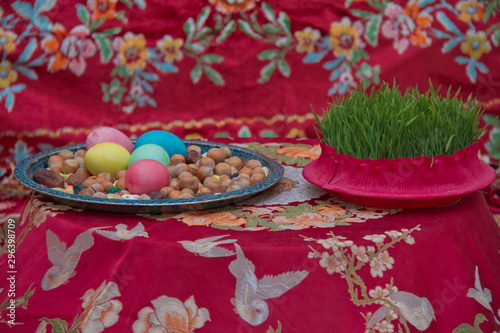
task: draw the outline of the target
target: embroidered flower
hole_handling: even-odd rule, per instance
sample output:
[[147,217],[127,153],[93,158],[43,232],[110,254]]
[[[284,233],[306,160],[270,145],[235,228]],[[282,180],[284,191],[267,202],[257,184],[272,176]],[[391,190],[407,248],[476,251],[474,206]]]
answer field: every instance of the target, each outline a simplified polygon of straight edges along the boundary
[[118,315],[122,309],[122,303],[114,298],[121,296],[116,283],[112,282],[106,283],[105,280],[97,290],[89,289],[82,298],[83,302],[82,306],[85,310],[79,320],[81,323],[80,328],[83,333],[90,332],[94,333],[102,332],[104,329],[114,325],[118,321],[119,317]]
[[11,63],[7,60],[3,60],[0,64],[0,88],[4,88],[8,87],[12,83],[16,82],[18,76],[16,71],[12,69],[12,67]]
[[275,211],[276,212],[281,211],[285,211],[285,209],[281,207],[275,207],[269,208],[261,207],[263,208],[257,207],[245,207],[242,209],[250,211],[250,214],[254,216],[273,215]]
[[321,149],[319,145],[315,145],[310,148],[306,147],[286,147],[280,148],[277,150],[277,154],[282,155],[284,155],[290,158],[304,158],[313,160],[318,159],[321,153]]
[[368,240],[370,240],[376,243],[383,243],[385,238],[386,238],[386,235],[382,234],[375,234],[371,235],[367,235],[363,237],[363,239]]
[[295,36],[298,40],[298,44],[296,48],[297,52],[301,53],[306,52],[308,53],[313,51],[314,49],[314,45],[315,41],[319,39],[321,35],[319,31],[310,27],[306,27],[303,31],[297,31],[295,32]]
[[211,4],[216,6],[216,10],[221,13],[226,14],[233,13],[237,13],[242,11],[246,11],[255,8],[255,2],[261,0],[208,0]]
[[330,238],[326,239],[321,239],[316,242],[321,245],[326,249],[332,248],[332,251],[336,251],[339,249],[337,245],[337,240],[336,240],[333,238]]
[[84,73],[86,66],[85,58],[92,57],[96,51],[96,47],[94,43],[90,38],[86,38],[89,34],[89,30],[84,26],[80,25],[75,27],[68,33],[62,25],[58,23],[54,25],[53,35],[49,35],[42,40],[42,47],[46,53],[52,54],[48,64],[48,71],[53,72],[68,68],[75,74],[79,76]]
[[344,271],[346,271],[345,270],[347,266],[347,260],[343,258],[342,257],[342,253],[339,251],[335,251],[333,255],[328,254],[330,253],[324,252],[322,254],[322,258],[319,263],[321,267],[325,268],[328,273],[328,274],[332,274],[336,272],[338,273]]
[[145,307],[140,310],[138,314],[138,318],[134,323],[132,328],[134,333],[158,332],[183,332],[187,333],[194,332],[195,329],[202,328],[207,320],[210,321],[209,313],[206,308],[199,308],[196,304],[193,295],[183,303],[179,299],[168,297],[164,295],[152,301],[153,307]]
[[389,235],[391,237],[395,238],[399,237],[403,235],[403,233],[395,230],[390,230],[392,231],[385,231],[385,234]]
[[149,56],[149,52],[146,47],[146,40],[143,34],[136,35],[128,31],[123,38],[117,37],[113,42],[113,47],[118,53],[114,61],[117,66],[121,66],[126,65],[127,70],[130,74],[134,73],[136,69],[141,69],[145,68],[147,60]]
[[456,6],[459,12],[458,19],[464,22],[469,22],[472,20],[478,21],[482,21],[484,16],[484,5],[475,0],[465,0],[457,2]]
[[338,57],[344,54],[349,60],[352,56],[352,51],[360,48],[359,32],[355,27],[351,25],[351,20],[345,16],[340,23],[332,23],[330,29],[330,44],[333,48],[334,55]]
[[412,44],[420,46],[429,46],[432,40],[428,38],[426,33],[423,29],[429,28],[433,18],[428,14],[419,11],[418,3],[414,3],[409,5],[404,9],[399,5],[389,2],[383,14],[388,18],[382,25],[381,30],[383,35],[388,38],[393,40],[393,46],[400,55],[408,48],[411,40]]
[[387,320],[382,320],[384,321],[377,322],[374,327],[375,331],[377,331],[381,333],[390,333],[394,332],[394,325],[389,323]]
[[4,52],[9,53],[13,52],[16,48],[15,39],[16,41],[17,36],[16,34],[10,31],[6,31],[1,28],[0,29],[0,49],[4,49]]
[[387,269],[382,262],[379,261],[376,256],[376,258],[373,258],[370,262],[370,272],[372,276],[374,278],[378,276],[381,277],[383,276],[383,271],[386,271]]
[[115,19],[116,13],[115,8],[118,0],[89,0],[87,5],[91,12],[92,10],[92,18],[100,21],[103,16],[107,20]]
[[378,261],[383,264],[383,265],[389,269],[391,269],[393,268],[392,264],[395,262],[393,258],[389,255],[388,251],[383,251],[383,252],[378,254]]
[[[382,286],[376,286],[376,288],[374,289],[369,290],[368,294],[369,294],[370,297],[375,298],[383,298],[381,299],[387,298],[385,297],[389,295],[389,290],[381,287]],[[378,304],[384,304],[387,303],[381,300],[377,300],[373,303]]]
[[353,254],[354,254],[359,261],[365,262],[365,263],[369,261],[369,257],[367,253],[366,248],[363,246],[358,247],[357,245],[354,245],[350,247]]
[[[315,213],[303,213],[294,218],[290,218],[285,216],[278,216],[273,218],[272,221],[279,224],[281,229],[287,229],[296,230],[305,229],[311,227],[329,228],[335,225],[331,218]],[[288,223],[290,225],[284,225]]]
[[157,42],[157,47],[165,54],[165,58],[168,62],[172,62],[174,60],[182,60],[184,54],[180,50],[183,44],[183,40],[180,38],[174,39],[169,35],[165,35],[161,40]]
[[346,210],[341,207],[337,205],[330,204],[326,204],[326,205],[318,209],[318,212],[322,215],[324,215],[332,218],[333,219],[337,219],[340,215],[344,215],[347,213]]
[[487,36],[483,31],[477,32],[473,30],[468,30],[466,34],[466,39],[461,45],[461,51],[466,54],[476,59],[480,59],[483,54],[491,51],[491,46],[490,42],[486,40]]
[[182,222],[188,225],[211,225],[213,224],[223,226],[237,226],[245,224],[248,221],[244,218],[239,218],[233,214],[229,212],[222,212],[208,213],[201,211],[199,212],[196,211],[192,212],[188,212],[180,214],[182,218]]

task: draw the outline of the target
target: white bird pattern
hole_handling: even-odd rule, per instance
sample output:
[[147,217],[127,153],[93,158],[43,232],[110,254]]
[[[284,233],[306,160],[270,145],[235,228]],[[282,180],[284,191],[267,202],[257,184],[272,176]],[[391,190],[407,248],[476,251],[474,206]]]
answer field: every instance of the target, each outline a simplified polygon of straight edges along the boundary
[[262,279],[258,280],[255,274],[255,267],[253,263],[246,258],[240,246],[236,243],[234,244],[236,251],[237,258],[229,264],[229,270],[237,278],[234,303],[237,312],[243,320],[252,325],[258,325],[266,321],[269,315],[269,307],[265,300],[279,297],[292,288],[299,284],[310,272],[306,271],[286,272],[276,276],[269,275],[265,275]]
[[94,244],[94,239],[91,232],[101,228],[92,228],[83,232],[76,237],[74,242],[68,249],[66,243],[62,242],[56,234],[51,230],[46,230],[46,239],[48,259],[54,265],[48,269],[43,278],[41,284],[43,290],[50,290],[58,287],[65,283],[76,274],[75,269],[83,252],[91,248]]
[[186,250],[200,256],[207,257],[226,257],[235,255],[235,252],[224,248],[217,245],[225,244],[229,244],[233,243],[237,241],[236,239],[230,239],[220,240],[223,238],[230,235],[222,235],[220,236],[216,236],[204,238],[193,241],[179,241]]
[[433,319],[435,319],[433,307],[428,299],[424,297],[422,298],[408,292],[398,291],[393,293],[390,297],[395,303],[396,307],[398,307],[402,316],[409,322],[420,331],[425,331],[430,325]]
[[468,292],[466,296],[472,298],[474,298],[476,301],[487,309],[491,311],[493,311],[493,310],[490,303],[492,302],[492,296],[491,291],[487,288],[483,289],[481,284],[477,266],[476,265],[475,276],[475,282],[474,284],[475,288],[469,288]]
[[96,232],[101,235],[109,239],[118,241],[122,241],[129,240],[135,237],[141,236],[142,237],[149,238],[149,236],[145,229],[144,225],[140,221],[136,226],[130,230],[127,229],[127,225],[123,224],[119,224],[115,226],[116,231],[98,230]]

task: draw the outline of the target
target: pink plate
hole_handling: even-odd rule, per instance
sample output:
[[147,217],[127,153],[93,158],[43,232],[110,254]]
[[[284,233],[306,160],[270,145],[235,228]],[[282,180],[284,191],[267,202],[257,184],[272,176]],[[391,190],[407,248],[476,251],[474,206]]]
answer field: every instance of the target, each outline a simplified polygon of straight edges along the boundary
[[384,159],[358,159],[354,157],[336,153],[336,149],[321,143],[321,156],[307,165],[303,171],[304,178],[311,183],[325,189],[334,197],[340,200],[366,206],[385,208],[420,208],[441,206],[455,203],[468,194],[485,188],[494,182],[496,175],[495,170],[485,163],[479,160],[478,153],[480,141],[452,155],[440,155],[433,158],[427,157]]

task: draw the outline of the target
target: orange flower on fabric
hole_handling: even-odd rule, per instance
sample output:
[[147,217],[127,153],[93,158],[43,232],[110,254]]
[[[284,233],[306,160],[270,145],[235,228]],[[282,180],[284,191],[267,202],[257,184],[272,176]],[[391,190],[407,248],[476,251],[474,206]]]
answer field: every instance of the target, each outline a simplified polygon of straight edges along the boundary
[[12,83],[16,81],[18,76],[16,71],[12,69],[12,67],[11,63],[7,60],[3,60],[0,64],[0,88],[4,88],[8,87]]
[[261,0],[208,0],[211,4],[216,6],[216,10],[221,13],[226,14],[232,13],[236,13],[252,9],[255,7],[255,2]]
[[17,35],[9,31],[6,31],[1,28],[0,29],[0,49],[2,49],[6,52],[9,53],[13,52],[16,48],[15,39],[16,41]]
[[456,7],[460,13],[459,12],[458,19],[467,23],[473,20],[478,21],[482,21],[484,16],[484,5],[475,0],[466,0],[464,1],[459,1],[456,5]]
[[211,225],[213,224],[223,226],[238,226],[246,224],[247,220],[244,218],[239,218],[233,214],[229,212],[208,213],[203,211],[201,212],[189,212],[180,214],[183,222],[189,225]]
[[321,149],[319,145],[314,146],[310,148],[304,147],[284,147],[277,150],[277,154],[282,155],[284,155],[290,158],[305,158],[314,160],[319,158],[319,157],[321,153]]
[[152,301],[153,307],[143,307],[138,314],[138,318],[133,324],[132,328],[134,333],[159,332],[169,332],[188,333],[193,332],[197,329],[203,327],[206,321],[210,321],[209,313],[206,308],[199,308],[196,304],[193,296],[189,297],[183,304],[179,299],[163,295]]
[[304,52],[312,52],[314,49],[314,42],[319,39],[320,35],[320,33],[318,30],[310,28],[311,27],[306,27],[303,31],[299,31],[295,32],[295,36],[297,39],[299,43],[296,48],[297,52],[301,53]]
[[351,26],[351,20],[345,16],[340,23],[332,23],[330,30],[330,44],[334,49],[333,51],[335,56],[340,57],[343,53],[349,60],[352,56],[352,51],[359,48],[359,34],[355,27]]
[[428,14],[420,13],[418,3],[414,2],[405,7],[405,14],[413,20],[416,26],[414,30],[410,34],[410,41],[415,45],[425,46],[430,45],[431,41],[427,36],[424,30],[430,27],[432,22],[432,17]]
[[180,38],[174,39],[169,35],[165,35],[161,40],[157,42],[157,46],[165,55],[165,60],[169,62],[176,60],[182,60],[184,54],[180,50],[183,44],[183,40]]
[[110,20],[116,18],[116,13],[115,8],[118,0],[88,0],[88,6],[91,11],[93,11],[92,18],[100,21],[103,16],[106,20]]
[[489,41],[487,41],[487,37],[485,33],[481,31],[482,32],[476,32],[473,30],[468,30],[466,34],[466,39],[461,45],[461,51],[466,54],[476,59],[480,59],[483,54],[491,51],[491,45]]
[[115,64],[119,66],[126,65],[127,70],[130,74],[134,73],[136,69],[141,69],[145,68],[147,60],[149,56],[149,52],[146,47],[146,40],[144,35],[140,34],[136,35],[130,32],[127,32],[122,39],[121,37],[116,38],[113,42],[113,47],[117,50],[118,54],[115,60]]

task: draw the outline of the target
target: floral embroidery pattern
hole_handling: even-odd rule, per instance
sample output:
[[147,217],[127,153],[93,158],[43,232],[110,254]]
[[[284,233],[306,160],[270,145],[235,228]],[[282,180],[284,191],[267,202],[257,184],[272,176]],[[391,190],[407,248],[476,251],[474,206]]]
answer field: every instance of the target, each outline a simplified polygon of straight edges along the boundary
[[428,299],[419,297],[409,292],[399,291],[392,278],[390,282],[384,286],[378,285],[371,289],[365,284],[358,271],[368,264],[372,278],[383,277],[385,271],[392,269],[396,261],[389,255],[389,249],[399,242],[404,241],[409,244],[414,244],[414,240],[411,234],[420,229],[419,225],[409,230],[404,228],[400,231],[393,230],[387,231],[383,234],[373,234],[364,236],[363,239],[373,242],[376,245],[360,246],[342,236],[336,235],[332,232],[328,233],[329,238],[319,239],[304,237],[304,241],[311,241],[321,245],[324,250],[317,250],[310,245],[311,251],[307,256],[312,259],[319,259],[319,265],[324,268],[328,274],[334,275],[339,274],[347,281],[349,293],[354,304],[361,306],[376,304],[382,305],[374,313],[370,312],[364,315],[366,322],[366,332],[395,332],[397,327],[397,331],[409,331],[408,322],[422,332],[428,328],[434,318],[434,311]]
[[164,295],[152,301],[153,307],[145,307],[139,311],[137,320],[133,325],[133,333],[154,331],[163,332],[194,332],[195,330],[204,326],[206,321],[210,321],[209,312],[206,308],[200,308],[196,305],[193,295],[183,303],[179,299],[169,297]]

